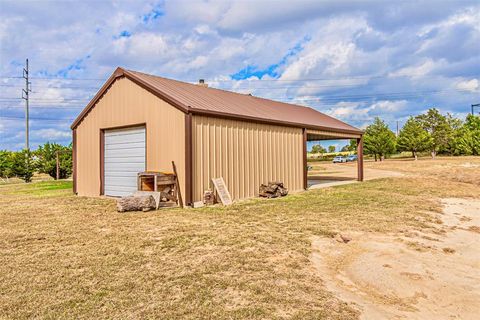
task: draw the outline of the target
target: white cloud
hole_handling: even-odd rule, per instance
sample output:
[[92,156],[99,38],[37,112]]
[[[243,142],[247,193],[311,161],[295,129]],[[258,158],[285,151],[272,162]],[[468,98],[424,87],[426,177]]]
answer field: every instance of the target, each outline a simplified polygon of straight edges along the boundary
[[381,114],[390,112],[393,113],[399,111],[399,110],[407,105],[407,101],[405,100],[399,100],[395,101],[383,100],[385,101],[380,101],[372,104],[371,106],[366,109],[371,113],[375,112],[373,113]]
[[422,36],[427,34],[433,31],[437,28],[449,28],[456,25],[461,24],[467,24],[480,31],[480,27],[477,21],[480,21],[480,9],[477,7],[468,7],[463,9],[458,12],[451,15],[445,19],[433,24],[429,24],[421,28],[418,34]]
[[467,80],[457,83],[456,87],[461,90],[473,92],[479,92],[480,90],[480,81],[477,79],[470,79],[472,80]]
[[390,73],[389,76],[393,77],[397,77],[408,76],[413,78],[425,76],[426,75],[435,69],[436,65],[436,63],[430,59],[427,59],[427,60],[419,64],[414,66],[410,66],[402,68]]
[[126,55],[130,57],[136,57],[139,59],[148,59],[152,57],[166,53],[168,48],[168,45],[163,35],[160,35],[152,33],[147,33],[143,33],[135,34],[129,37],[123,37],[118,39],[114,41],[114,49],[116,54],[121,55]]
[[210,35],[212,34],[217,35],[217,31],[211,28],[209,25],[205,24],[201,24],[194,28],[194,29],[198,34],[203,35]]
[[392,101],[388,100],[383,100],[371,104],[348,102],[340,102],[326,111],[327,114],[341,120],[355,124],[358,127],[362,129],[372,122],[375,117],[379,117],[386,120],[387,124],[393,125],[398,118],[394,116],[400,111],[407,106],[407,100],[401,100]]
[[348,74],[352,71],[352,66],[355,62],[355,57],[358,52],[358,49],[353,41],[356,33],[368,29],[368,25],[362,16],[358,18],[346,17],[334,18],[327,22],[321,21],[313,26],[316,30],[314,38],[305,45],[304,50],[299,53],[285,69],[282,75],[281,79],[298,79],[307,78],[320,75],[324,77],[336,77]]
[[337,118],[345,120],[365,120],[366,117],[368,117],[368,108],[363,108],[360,103],[348,102],[340,102],[325,112],[330,115]]
[[136,25],[137,24],[138,16],[132,13],[129,13],[120,11],[115,14],[108,19],[105,19],[108,29],[112,31],[112,33],[117,34],[122,31],[126,29],[130,28]]
[[71,138],[71,132],[69,131],[64,131],[51,128],[47,129],[31,130],[31,136],[36,138],[34,139],[40,140],[38,139],[45,141],[51,141],[51,142],[59,140],[63,140],[66,138]]
[[207,65],[209,59],[205,56],[197,56],[194,60],[189,63],[188,68],[191,69],[197,69],[203,67]]

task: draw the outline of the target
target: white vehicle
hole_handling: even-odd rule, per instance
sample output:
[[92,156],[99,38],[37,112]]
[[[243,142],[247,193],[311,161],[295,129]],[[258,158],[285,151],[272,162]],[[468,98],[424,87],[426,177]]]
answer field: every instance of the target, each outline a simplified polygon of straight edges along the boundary
[[334,156],[333,163],[342,163],[347,162],[347,158],[342,156],[336,156],[335,158]]

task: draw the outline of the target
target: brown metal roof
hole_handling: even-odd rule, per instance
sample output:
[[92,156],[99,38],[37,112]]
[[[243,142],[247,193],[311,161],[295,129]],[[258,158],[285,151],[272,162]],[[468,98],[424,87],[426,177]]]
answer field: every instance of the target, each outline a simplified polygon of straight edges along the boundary
[[231,118],[308,128],[351,133],[362,133],[362,131],[341,121],[326,115],[311,108],[252,96],[188,83],[118,68],[90,103],[82,112],[72,125],[72,129],[76,127],[116,78],[124,76],[180,109],[184,112],[189,113]]

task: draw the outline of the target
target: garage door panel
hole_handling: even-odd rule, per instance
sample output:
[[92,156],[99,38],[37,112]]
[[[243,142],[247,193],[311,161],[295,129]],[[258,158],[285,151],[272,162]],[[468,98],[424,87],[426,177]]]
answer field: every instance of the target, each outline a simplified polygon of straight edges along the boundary
[[109,144],[105,145],[106,150],[121,150],[135,148],[140,148],[144,150],[145,146],[143,141],[139,142],[129,142],[125,143]]
[[144,155],[140,156],[124,157],[109,157],[109,162],[113,164],[114,163],[122,163],[126,164],[131,163],[144,163],[145,159]]
[[134,176],[135,178],[136,179],[138,171],[136,170],[132,170],[130,171],[113,171],[105,172],[105,176],[108,177],[130,177]]
[[144,168],[144,162],[130,162],[124,161],[126,162],[115,162],[109,163],[109,165],[105,167],[105,173],[111,172],[113,171],[118,172],[124,172],[128,171],[137,172],[138,168]]
[[131,193],[130,187],[128,186],[116,186],[114,187],[110,187],[110,188],[105,190],[106,192],[109,191],[118,191],[127,192]]
[[120,144],[136,142],[140,142],[144,141],[144,134],[140,134],[136,133],[135,134],[129,135],[124,135],[110,136],[106,137],[106,142],[108,138],[108,143],[113,145]]
[[125,196],[129,195],[132,193],[130,189],[130,187],[114,187],[116,188],[105,189],[105,193],[106,195]]
[[106,130],[104,138],[105,145],[104,156],[104,191],[105,195],[116,196],[124,196],[132,193],[137,190],[137,173],[145,170],[145,128],[130,128],[118,130]]
[[122,170],[115,170],[109,169],[108,171],[104,171],[106,177],[113,175],[111,176],[119,176],[119,172],[121,174],[122,172],[125,176],[129,176],[133,175],[137,176],[137,173],[140,172],[144,171],[143,169],[139,171],[138,171],[140,167],[134,168],[135,167],[130,167],[130,168]]
[[106,148],[105,151],[105,159],[116,158],[124,158],[126,159],[130,157],[139,157],[143,155],[144,157],[145,153],[145,148],[119,149],[110,149]]
[[[118,186],[125,187],[129,187],[131,188],[133,184],[135,188],[136,189],[137,183],[136,175],[134,176],[107,176],[105,179],[105,185],[110,187],[108,188],[120,187]],[[137,190],[131,191],[133,192]]]
[[138,134],[143,134],[145,131],[145,127],[140,127],[130,128],[110,129],[108,130],[109,136],[129,135],[137,133]]

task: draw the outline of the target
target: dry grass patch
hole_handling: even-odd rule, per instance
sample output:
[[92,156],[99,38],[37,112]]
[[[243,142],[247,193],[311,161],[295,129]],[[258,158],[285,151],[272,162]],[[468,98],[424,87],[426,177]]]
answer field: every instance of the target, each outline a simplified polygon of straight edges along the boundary
[[480,157],[467,156],[469,157],[437,157],[434,161],[430,158],[420,158],[416,162],[412,159],[393,159],[382,162],[375,162],[371,161],[365,162],[365,168],[380,169],[403,172],[427,178],[432,177],[441,180],[445,180],[468,183],[480,186]]
[[329,293],[310,261],[312,235],[332,236],[338,231],[404,232],[408,230],[436,229],[435,218],[427,212],[439,211],[441,205],[434,199],[438,197],[480,197],[480,190],[467,183],[435,179],[404,178],[373,181],[291,195],[281,199],[244,201],[229,207],[210,207],[192,210],[172,209],[158,212],[118,214],[113,200],[71,196],[69,183],[55,182],[0,187],[0,314],[10,318],[147,318],[294,318],[357,319],[358,312]]

